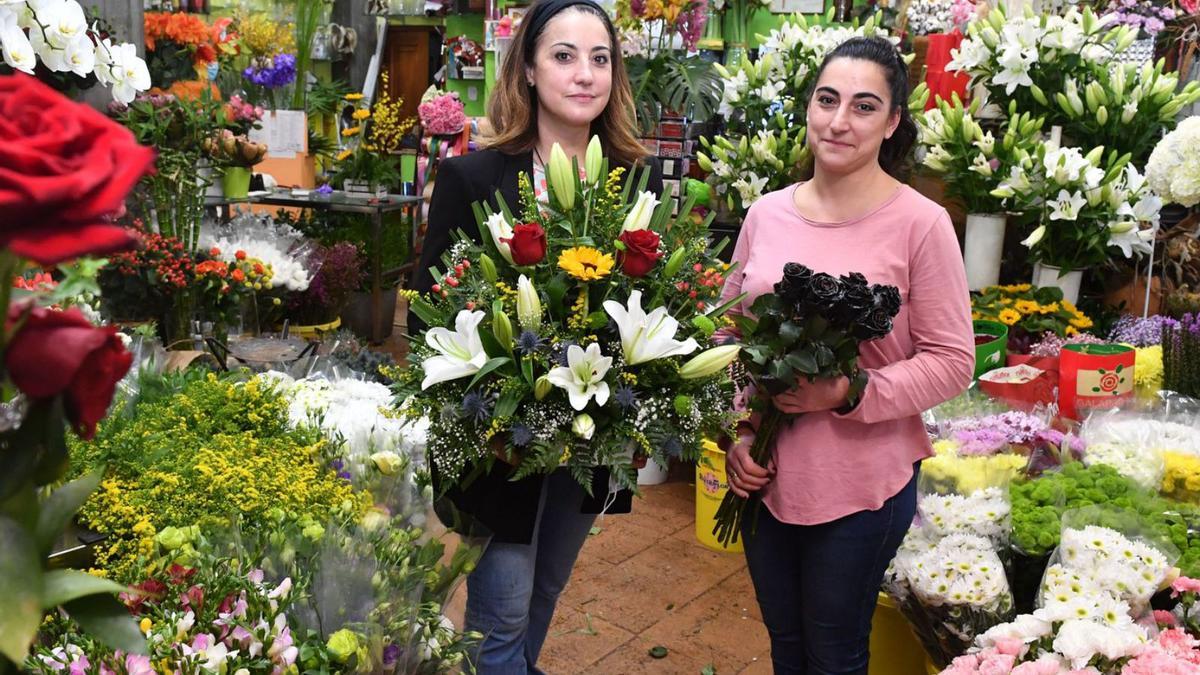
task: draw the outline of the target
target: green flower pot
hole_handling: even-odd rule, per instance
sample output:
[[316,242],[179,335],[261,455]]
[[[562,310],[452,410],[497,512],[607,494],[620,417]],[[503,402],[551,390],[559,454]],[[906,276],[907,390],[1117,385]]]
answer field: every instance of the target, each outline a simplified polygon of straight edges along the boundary
[[226,198],[235,199],[242,199],[247,197],[251,178],[251,170],[247,167],[228,166],[223,169],[222,182],[223,191]]
[[984,373],[1004,366],[1006,362],[1006,351],[1008,335],[1008,328],[1005,324],[995,321],[979,319],[973,321],[974,336],[991,336],[996,339],[976,345],[976,365],[973,377],[977,378]]

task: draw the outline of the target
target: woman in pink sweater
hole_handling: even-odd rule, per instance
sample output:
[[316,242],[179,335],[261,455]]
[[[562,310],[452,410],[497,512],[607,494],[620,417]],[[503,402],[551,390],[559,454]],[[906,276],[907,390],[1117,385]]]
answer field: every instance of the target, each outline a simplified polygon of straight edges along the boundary
[[955,234],[946,210],[893,177],[918,134],[906,106],[909,93],[906,67],[888,40],[856,37],[832,51],[823,62],[807,110],[807,141],[814,157],[814,178],[762,197],[748,212],[732,257],[737,264],[724,289],[725,300],[746,291],[746,300],[735,310],[745,312],[757,296],[771,291],[787,261],[835,275],[860,271],[870,282],[897,286],[904,301],[890,336],[862,346],[859,362],[869,381],[856,406],[847,404],[848,380],[843,377],[802,384],[773,400],[781,411],[802,414],[779,432],[772,459],[765,468],[754,463],[747,454],[754,437],[753,425],[744,422],[726,457],[731,491],[743,497],[760,490],[766,508],[760,509],[755,530],[749,517],[743,530],[748,566],[771,640],[775,673],[818,675],[867,672],[870,623],[882,577],[915,514],[917,468],[932,451],[919,414],[963,391],[972,379],[974,351],[967,282]]

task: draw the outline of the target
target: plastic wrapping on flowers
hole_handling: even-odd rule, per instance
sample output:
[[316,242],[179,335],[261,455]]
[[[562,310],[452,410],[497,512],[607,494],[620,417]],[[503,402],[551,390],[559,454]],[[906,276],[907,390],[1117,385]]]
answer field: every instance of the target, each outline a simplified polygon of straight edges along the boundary
[[[139,584],[153,595],[128,599],[147,634],[163,634],[151,657],[168,670],[259,671],[272,668],[344,672],[441,673],[461,663],[478,637],[461,633],[445,619],[442,608],[457,584],[472,568],[487,540],[483,535],[451,545],[435,530],[428,479],[411,461],[424,452],[421,429],[380,412],[391,400],[382,384],[333,379],[294,380],[277,373],[269,377],[213,376],[194,372],[164,377],[143,376],[134,402],[102,427],[94,444],[72,446],[80,467],[102,456],[111,467],[101,490],[84,508],[81,520],[106,535],[99,557],[109,575]],[[27,666],[47,671],[82,660],[136,673],[143,662],[92,643],[67,619],[44,627],[46,650]],[[329,421],[344,429],[358,425],[349,436],[338,433]]]

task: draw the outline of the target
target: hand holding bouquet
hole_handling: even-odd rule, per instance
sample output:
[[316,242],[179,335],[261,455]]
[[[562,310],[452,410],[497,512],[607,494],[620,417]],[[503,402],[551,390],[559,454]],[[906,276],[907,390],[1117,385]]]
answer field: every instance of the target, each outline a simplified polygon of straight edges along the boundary
[[[741,361],[762,392],[775,397],[793,388],[801,376],[812,382],[824,378],[845,377],[849,379],[848,403],[856,403],[866,384],[866,377],[857,367],[860,343],[881,338],[890,333],[901,302],[898,290],[892,286],[869,284],[863,274],[851,273],[840,278],[814,271],[799,263],[788,263],[773,292],[758,297],[749,310],[757,319],[744,316],[734,317],[742,333]],[[762,416],[750,454],[753,461],[761,466],[766,465],[772,443],[780,425],[791,416],[779,410],[769,399],[763,402]],[[730,492],[725,497],[717,513],[713,532],[725,546],[737,540],[746,500]]]

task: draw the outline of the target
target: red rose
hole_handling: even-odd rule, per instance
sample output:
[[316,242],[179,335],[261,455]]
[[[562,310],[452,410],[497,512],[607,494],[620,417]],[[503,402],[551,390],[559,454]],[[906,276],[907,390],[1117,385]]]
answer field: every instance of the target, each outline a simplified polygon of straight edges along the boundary
[[131,131],[84,104],[74,102],[27,74],[0,77],[0,214],[0,245],[46,266],[87,254],[105,254],[134,247],[133,231],[105,220],[123,209],[125,197],[142,176],[153,168],[154,151],[138,144]]
[[631,277],[643,277],[652,270],[663,254],[659,251],[660,235],[650,230],[640,230],[624,231],[618,238],[625,246],[625,250],[618,256],[625,274]]
[[61,312],[38,306],[29,311],[29,304],[13,304],[8,311],[9,330],[28,311],[25,321],[11,338],[4,359],[11,379],[17,388],[32,399],[44,399],[63,394],[66,415],[81,437],[91,439],[97,423],[105,416],[117,383],[131,367],[132,356],[125,348],[115,327],[96,328],[75,307]]
[[513,237],[500,240],[509,244],[513,263],[519,266],[532,265],[542,261],[547,253],[547,241],[545,231],[538,223],[517,223],[513,229]]

